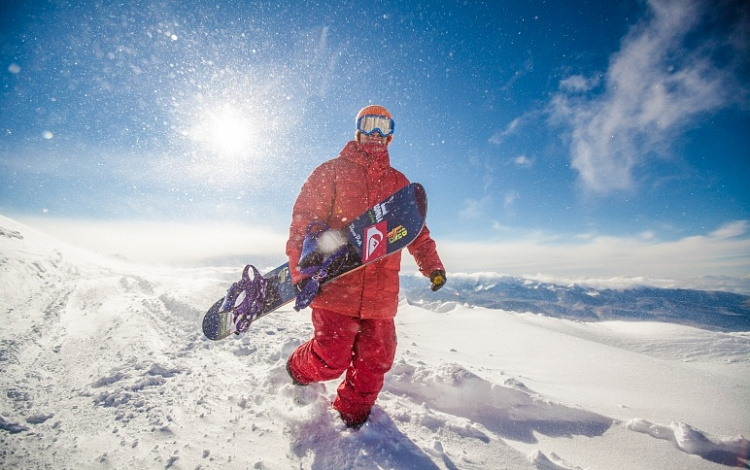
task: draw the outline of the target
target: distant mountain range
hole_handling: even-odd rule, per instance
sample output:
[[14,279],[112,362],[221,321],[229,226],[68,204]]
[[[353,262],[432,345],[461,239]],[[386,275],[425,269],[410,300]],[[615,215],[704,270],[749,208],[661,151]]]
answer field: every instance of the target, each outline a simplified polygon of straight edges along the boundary
[[473,275],[450,276],[447,286],[438,292],[431,292],[425,278],[406,275],[401,276],[401,293],[410,303],[419,304],[428,308],[446,308],[445,303],[449,302],[517,312],[540,314],[552,317],[583,321],[620,320],[657,321],[681,324],[717,331],[731,332],[750,331],[750,296],[726,292],[646,287],[619,289],[599,289],[576,285],[562,285],[506,276],[489,274]]

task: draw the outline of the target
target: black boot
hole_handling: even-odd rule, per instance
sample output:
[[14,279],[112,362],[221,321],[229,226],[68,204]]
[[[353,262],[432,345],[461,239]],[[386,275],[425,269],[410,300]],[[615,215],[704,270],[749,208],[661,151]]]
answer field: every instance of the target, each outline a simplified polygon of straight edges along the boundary
[[294,375],[292,371],[288,360],[286,363],[286,370],[291,379],[293,384],[297,386],[305,386],[309,384],[301,382],[294,376]]
[[362,419],[361,417],[358,418],[339,412],[341,418],[344,422],[347,428],[354,430],[359,430],[367,421],[369,417],[369,414]]

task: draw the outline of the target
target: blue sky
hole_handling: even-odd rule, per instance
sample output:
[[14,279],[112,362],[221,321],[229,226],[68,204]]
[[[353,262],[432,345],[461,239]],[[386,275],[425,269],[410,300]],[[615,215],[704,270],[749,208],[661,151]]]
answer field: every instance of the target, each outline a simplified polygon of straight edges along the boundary
[[[750,283],[750,97],[750,9],[740,1],[698,1],[694,0],[529,2],[202,2],[176,1],[145,2],[25,2],[3,7],[0,22],[0,212],[78,239],[95,232],[98,242],[124,243],[113,234],[159,228],[171,232],[175,226],[235,226],[243,252],[275,249],[252,239],[257,230],[283,239],[294,198],[306,175],[321,162],[334,156],[353,135],[353,117],[364,104],[381,103],[391,110],[398,126],[391,150],[392,164],[426,186],[431,201],[428,222],[451,269],[572,277],[644,276],[666,278],[729,277]],[[188,251],[199,252],[228,234],[202,233]]]

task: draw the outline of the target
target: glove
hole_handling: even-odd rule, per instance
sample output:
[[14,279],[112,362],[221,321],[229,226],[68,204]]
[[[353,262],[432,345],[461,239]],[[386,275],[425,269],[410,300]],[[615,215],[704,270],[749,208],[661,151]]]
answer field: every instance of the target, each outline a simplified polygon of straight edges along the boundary
[[446,273],[442,270],[435,270],[430,274],[431,288],[433,292],[438,290],[444,286],[446,282],[447,278],[446,277]]
[[303,279],[298,282],[298,283],[294,285],[295,293],[297,295],[301,293],[305,287],[307,283],[312,280],[309,278],[303,278]]
[[309,306],[319,292],[320,290],[320,283],[317,279],[305,278],[295,285],[296,296],[296,300],[294,308],[295,311],[299,311]]

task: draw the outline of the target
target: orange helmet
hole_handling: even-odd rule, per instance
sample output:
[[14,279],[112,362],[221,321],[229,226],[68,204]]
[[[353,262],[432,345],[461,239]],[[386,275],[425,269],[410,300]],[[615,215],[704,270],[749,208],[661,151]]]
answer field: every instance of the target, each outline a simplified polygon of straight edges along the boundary
[[[389,144],[393,137],[392,133],[393,129],[393,122],[391,113],[384,107],[380,105],[370,105],[361,109],[357,115],[355,119],[355,139],[358,140],[361,133],[358,127],[360,122],[360,119],[364,116],[383,116],[391,120],[391,134],[387,135],[387,144]],[[383,131],[380,131],[381,135],[383,134]]]

